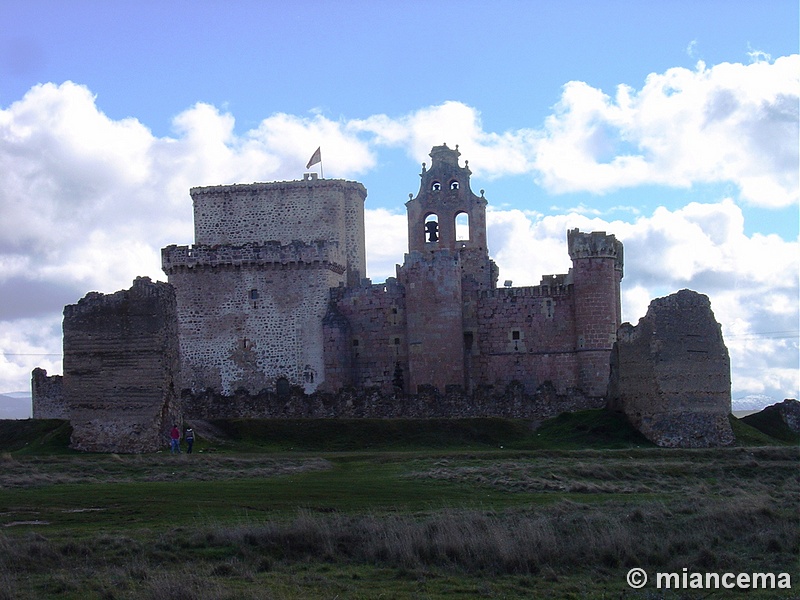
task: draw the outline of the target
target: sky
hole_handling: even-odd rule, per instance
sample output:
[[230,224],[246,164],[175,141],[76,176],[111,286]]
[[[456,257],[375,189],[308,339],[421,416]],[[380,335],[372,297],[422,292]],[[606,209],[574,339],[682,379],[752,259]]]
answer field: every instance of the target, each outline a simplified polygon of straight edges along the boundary
[[0,0],[0,393],[28,390],[33,367],[61,374],[61,311],[90,291],[111,292],[128,288],[138,274],[166,281],[160,266],[160,247],[194,242],[190,186],[301,179],[308,159],[321,146],[324,177],[361,181],[369,191],[365,206],[368,275],[377,283],[392,275],[407,248],[404,202],[418,191],[421,167],[433,145],[457,146],[472,171],[472,190],[486,190],[489,251],[500,269],[500,281],[535,286],[544,274],[567,272],[566,230],[576,227],[613,233],[626,245],[622,319],[636,324],[652,299],[686,288],[708,295],[731,356],[732,397],[762,396],[765,403],[798,396],[798,277],[800,257],[798,175],[800,68],[797,1],[675,0],[652,2],[614,0],[304,1],[254,1]]

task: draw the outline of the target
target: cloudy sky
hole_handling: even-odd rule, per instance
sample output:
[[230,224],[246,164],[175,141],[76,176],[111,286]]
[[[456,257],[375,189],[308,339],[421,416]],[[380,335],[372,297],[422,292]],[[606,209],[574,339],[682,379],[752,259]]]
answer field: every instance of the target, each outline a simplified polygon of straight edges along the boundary
[[367,186],[368,274],[376,282],[392,275],[406,248],[405,201],[418,190],[420,168],[433,144],[457,145],[473,171],[472,190],[486,189],[490,252],[501,269],[500,279],[533,286],[544,275],[569,269],[565,240],[567,228],[610,231],[626,244],[623,319],[636,323],[652,299],[687,287],[708,295],[732,356],[733,398],[762,394],[777,400],[798,395],[798,104],[800,81],[797,0],[738,1],[494,0],[291,2],[276,1],[29,0],[0,3],[0,393],[27,389],[34,366],[61,373],[61,310],[90,291],[111,292],[128,287],[137,274],[161,279],[159,248],[192,242],[191,186],[301,178],[312,151],[322,146],[324,177],[355,179]]

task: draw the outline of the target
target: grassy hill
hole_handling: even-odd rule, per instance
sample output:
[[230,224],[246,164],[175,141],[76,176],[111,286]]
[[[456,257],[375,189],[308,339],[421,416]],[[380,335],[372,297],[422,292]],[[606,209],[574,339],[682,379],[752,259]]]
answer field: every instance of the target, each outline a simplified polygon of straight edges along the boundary
[[800,434],[793,431],[788,427],[782,418],[776,406],[770,406],[757,413],[752,414],[742,418],[741,421],[747,425],[770,437],[787,443],[796,444],[800,443]]

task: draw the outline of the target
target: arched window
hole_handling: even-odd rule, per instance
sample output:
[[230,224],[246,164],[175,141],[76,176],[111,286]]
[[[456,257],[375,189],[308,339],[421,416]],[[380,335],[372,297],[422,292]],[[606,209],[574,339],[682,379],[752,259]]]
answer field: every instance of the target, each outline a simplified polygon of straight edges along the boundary
[[433,181],[432,188],[431,186],[432,191],[440,191],[441,189],[441,183],[437,181],[435,181],[434,183]]
[[454,180],[450,182],[450,188],[451,190],[455,190],[459,189],[459,185],[458,181]]
[[470,239],[469,216],[467,212],[459,212],[455,217],[455,225],[456,241],[467,241]]
[[426,216],[424,226],[424,230],[426,237],[426,242],[439,242],[439,230],[438,217],[434,212]]

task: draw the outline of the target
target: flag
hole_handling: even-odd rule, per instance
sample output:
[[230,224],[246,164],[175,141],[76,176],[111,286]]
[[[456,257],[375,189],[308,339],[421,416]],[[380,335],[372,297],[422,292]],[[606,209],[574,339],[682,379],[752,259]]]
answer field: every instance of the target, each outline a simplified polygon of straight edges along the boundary
[[318,147],[309,160],[306,166],[307,169],[316,164],[321,162],[321,147]]

